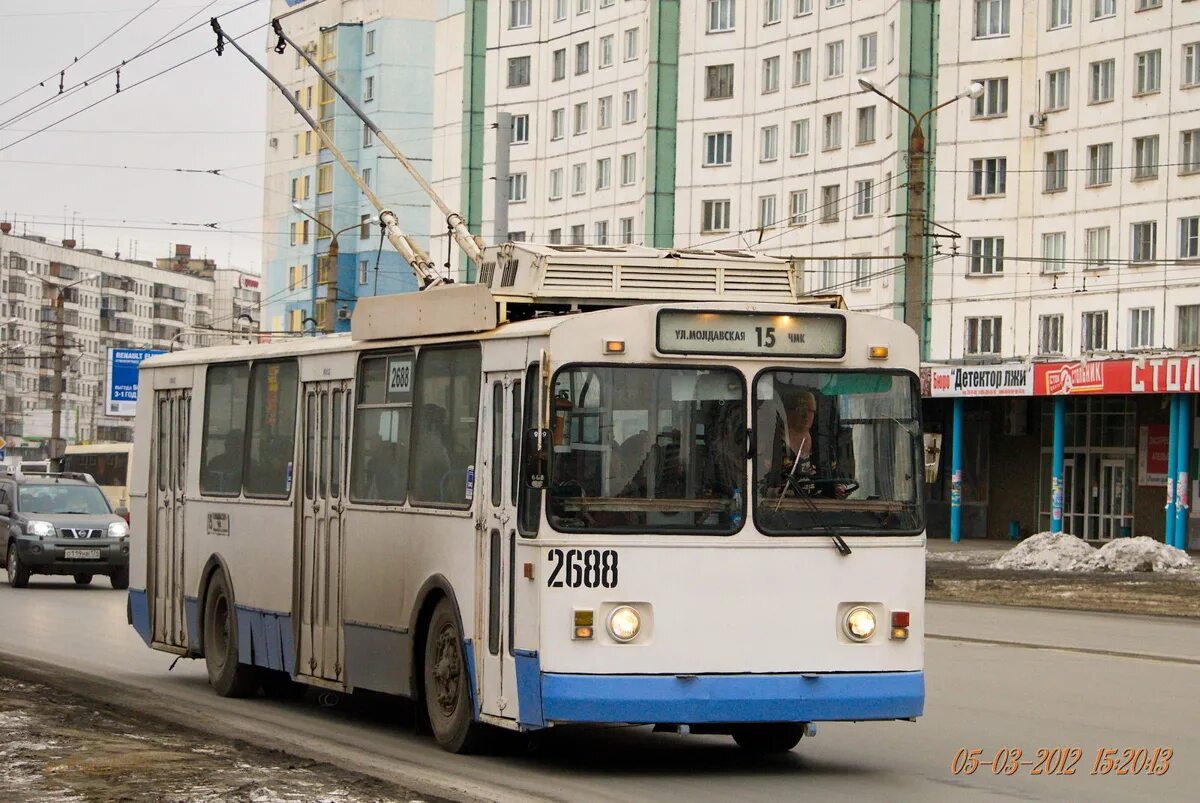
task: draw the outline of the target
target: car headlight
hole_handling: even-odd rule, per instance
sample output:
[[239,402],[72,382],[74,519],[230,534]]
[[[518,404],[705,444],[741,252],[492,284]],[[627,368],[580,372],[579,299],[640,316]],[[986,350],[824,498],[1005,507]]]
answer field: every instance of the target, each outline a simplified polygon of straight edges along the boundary
[[868,608],[859,606],[851,609],[845,616],[844,629],[848,637],[855,641],[866,641],[872,637],[876,629],[876,618],[873,612]]
[[124,522],[114,522],[109,525],[108,532],[108,537],[118,539],[127,537],[129,534],[129,526]]
[[628,642],[636,638],[640,630],[640,616],[636,609],[627,605],[623,605],[616,608],[612,611],[607,620],[607,629],[612,638],[620,642]]
[[57,535],[56,530],[52,523],[44,520],[31,520],[26,523],[25,528],[26,533],[32,535],[42,537],[53,537]]

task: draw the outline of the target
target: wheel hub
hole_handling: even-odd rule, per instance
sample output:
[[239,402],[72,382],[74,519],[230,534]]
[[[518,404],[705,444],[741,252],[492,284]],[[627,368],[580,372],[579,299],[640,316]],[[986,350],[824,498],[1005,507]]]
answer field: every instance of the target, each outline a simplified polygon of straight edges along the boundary
[[446,627],[440,631],[435,644],[436,651],[432,668],[432,674],[435,685],[435,699],[443,714],[447,717],[452,716],[458,704],[461,665],[456,636],[452,627]]

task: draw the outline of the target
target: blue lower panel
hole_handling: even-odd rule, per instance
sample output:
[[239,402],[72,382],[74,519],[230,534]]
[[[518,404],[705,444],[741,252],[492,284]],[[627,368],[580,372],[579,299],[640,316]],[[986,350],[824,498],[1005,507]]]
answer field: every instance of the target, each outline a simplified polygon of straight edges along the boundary
[[681,678],[673,676],[541,674],[541,716],[546,722],[698,723],[759,722],[796,722],[903,719],[919,716],[923,711],[924,685],[923,672],[882,672],[868,673],[749,675],[703,675]]
[[151,644],[152,636],[150,625],[150,619],[147,596],[144,589],[131,589],[128,593],[128,597],[131,622],[137,633],[147,645]]

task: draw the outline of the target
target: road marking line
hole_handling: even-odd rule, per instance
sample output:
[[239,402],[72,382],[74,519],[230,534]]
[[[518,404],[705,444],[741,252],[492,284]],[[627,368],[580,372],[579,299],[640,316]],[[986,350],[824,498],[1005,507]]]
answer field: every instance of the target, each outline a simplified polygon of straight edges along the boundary
[[1083,654],[1184,664],[1189,665],[1200,665],[1200,659],[1177,656],[1169,656],[1090,648],[1053,645],[972,637],[925,633],[926,638],[931,639],[976,644],[1000,645],[1042,650],[1059,651]]

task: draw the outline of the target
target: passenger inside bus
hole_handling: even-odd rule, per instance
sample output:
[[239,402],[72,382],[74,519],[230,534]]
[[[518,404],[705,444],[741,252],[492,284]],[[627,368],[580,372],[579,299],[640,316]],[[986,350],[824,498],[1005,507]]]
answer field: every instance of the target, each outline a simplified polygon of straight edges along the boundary
[[437,503],[462,500],[461,491],[466,478],[461,478],[458,484],[452,485],[450,456],[446,446],[448,439],[446,409],[440,405],[428,403],[423,405],[418,412],[418,421],[416,474],[413,478],[413,500]]
[[[761,493],[766,496],[846,498],[857,485],[839,470],[837,426],[833,421],[817,422],[818,395],[811,389],[779,385],[778,389],[784,413],[776,413],[771,446],[760,482]],[[832,404],[827,406],[826,416],[832,418],[836,415]]]
[[241,490],[242,480],[242,450],[243,434],[241,430],[231,430],[224,435],[223,452],[210,458],[205,467],[205,491],[221,494],[236,494]]

